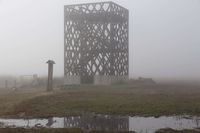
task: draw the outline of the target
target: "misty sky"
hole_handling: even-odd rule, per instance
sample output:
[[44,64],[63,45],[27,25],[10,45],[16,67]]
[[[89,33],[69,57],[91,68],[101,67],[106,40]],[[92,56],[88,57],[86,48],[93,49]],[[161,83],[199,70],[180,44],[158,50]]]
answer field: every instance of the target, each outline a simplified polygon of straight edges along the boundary
[[[151,77],[156,79],[163,78],[200,79],[200,0],[112,0],[129,9],[130,11],[130,77],[136,77],[140,76],[147,77]],[[17,75],[38,74],[39,76],[43,76],[47,75],[47,66],[45,63],[48,59],[52,59],[56,61],[55,70],[55,76],[63,76],[63,66],[64,28],[64,5],[91,2],[98,2],[102,0],[0,0],[0,65],[0,75]]]

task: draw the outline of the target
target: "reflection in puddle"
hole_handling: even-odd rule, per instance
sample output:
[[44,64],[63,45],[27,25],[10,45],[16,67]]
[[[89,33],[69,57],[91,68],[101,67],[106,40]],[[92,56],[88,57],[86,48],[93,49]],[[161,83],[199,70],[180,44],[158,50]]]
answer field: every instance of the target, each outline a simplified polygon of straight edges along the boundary
[[167,128],[176,129],[174,130],[192,129],[198,128],[200,127],[199,123],[200,121],[200,117],[193,117],[187,118],[179,116],[175,116],[173,117],[161,117],[157,118],[151,117],[144,118],[140,117],[130,117],[129,119],[129,123],[130,127],[129,130],[131,131],[133,130],[138,132],[136,133],[153,133],[157,130]]
[[64,127],[79,127],[83,130],[86,131],[90,131],[92,129],[96,130],[111,131],[128,131],[129,129],[129,118],[128,116],[122,117],[123,116],[119,116],[97,115],[85,115],[81,117],[73,117],[65,118],[64,121]]
[[156,130],[166,128],[170,128],[179,130],[199,128],[200,126],[200,117],[190,117],[188,118],[179,116],[167,117],[161,117],[157,118],[151,117],[134,117],[122,116],[106,115],[84,114],[83,116],[73,117],[67,117],[61,118],[55,117],[47,119],[31,119],[27,120],[21,119],[0,119],[0,126],[5,128],[6,127],[14,128],[18,127],[29,128],[35,128],[33,127],[39,128],[43,127],[50,128],[80,128],[84,131],[98,130],[113,131],[135,131],[138,133],[154,133]]

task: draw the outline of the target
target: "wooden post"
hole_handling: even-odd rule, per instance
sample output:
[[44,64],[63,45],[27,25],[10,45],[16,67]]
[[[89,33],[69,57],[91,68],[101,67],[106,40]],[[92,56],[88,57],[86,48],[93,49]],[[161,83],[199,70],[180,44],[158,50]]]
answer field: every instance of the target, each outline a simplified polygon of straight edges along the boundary
[[47,87],[47,91],[53,91],[53,65],[56,63],[52,60],[48,60],[47,62],[48,66],[48,78]]

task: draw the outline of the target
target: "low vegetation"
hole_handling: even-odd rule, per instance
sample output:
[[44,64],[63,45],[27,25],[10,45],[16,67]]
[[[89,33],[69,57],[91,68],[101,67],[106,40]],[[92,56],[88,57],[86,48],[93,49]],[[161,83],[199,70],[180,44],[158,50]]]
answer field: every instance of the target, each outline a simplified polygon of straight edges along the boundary
[[[0,133],[84,133],[84,132],[80,130],[82,129],[44,129],[46,128],[42,129],[27,129],[19,128],[15,129],[5,128],[0,128]],[[114,132],[98,131],[91,131],[89,132],[87,133],[116,133]],[[135,132],[130,132],[126,131],[128,132],[116,132],[119,133],[133,133]]]
[[9,128],[1,128],[0,131],[2,133],[84,133],[79,129],[27,129],[19,128],[15,129]]
[[161,129],[155,132],[158,133],[200,133],[200,130],[195,129],[193,130],[181,130],[181,131],[170,129]]
[[[0,114],[2,115],[12,115],[20,117],[41,117],[60,116],[79,115],[83,112],[94,112],[104,114],[134,115],[147,116],[175,115],[180,115],[184,114],[193,115],[200,115],[200,88],[197,86],[170,85],[136,85],[128,84],[124,85],[100,86],[69,86],[63,87],[58,91],[54,91],[52,94],[35,96],[35,95],[27,97],[23,96],[25,98],[20,98],[16,104],[14,100],[10,100],[14,106],[9,106],[10,108]],[[16,95],[15,99],[21,95],[23,94]],[[0,109],[2,106],[0,103]],[[5,105],[4,108],[8,108]],[[13,104],[12,101],[15,103]]]
[[5,89],[0,89],[0,116],[4,116],[9,112],[10,112],[14,111],[14,107],[21,103],[21,102],[29,100],[38,96],[43,96],[51,93],[46,93],[44,90],[37,88],[38,89],[34,88],[36,89],[21,90]]
[[[0,132],[3,133],[82,133],[84,132],[80,129],[44,129],[46,128],[42,129],[27,129],[19,128],[15,129],[9,128],[0,128]],[[181,130],[181,131],[170,129],[162,129],[155,132],[158,133],[200,133],[200,131],[198,130]],[[88,133],[115,133],[115,132],[97,131],[91,131]],[[116,132],[119,133],[135,133],[131,131],[130,132],[126,131],[128,132]]]

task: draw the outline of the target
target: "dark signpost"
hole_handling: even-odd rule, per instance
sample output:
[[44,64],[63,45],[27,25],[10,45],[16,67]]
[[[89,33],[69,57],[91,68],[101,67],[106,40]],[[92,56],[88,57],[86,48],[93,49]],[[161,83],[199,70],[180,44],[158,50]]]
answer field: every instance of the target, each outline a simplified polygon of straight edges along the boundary
[[53,91],[53,65],[56,63],[52,60],[48,60],[46,63],[48,64],[48,78],[47,87],[47,91]]

